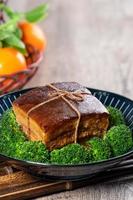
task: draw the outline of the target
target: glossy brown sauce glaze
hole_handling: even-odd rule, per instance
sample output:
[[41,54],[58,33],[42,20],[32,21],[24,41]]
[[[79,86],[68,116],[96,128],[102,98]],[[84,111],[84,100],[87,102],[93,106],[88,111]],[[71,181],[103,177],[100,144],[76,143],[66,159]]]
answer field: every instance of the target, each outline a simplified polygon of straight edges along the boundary
[[[38,125],[41,129],[45,131],[45,133],[54,135],[56,131],[55,130],[64,125],[71,120],[76,120],[78,116],[77,117],[77,113],[61,98],[59,98],[46,104],[42,105],[34,110],[30,113],[30,118],[34,120]],[[81,120],[87,118],[90,114],[91,116],[96,114],[103,115],[107,118],[108,118],[108,114],[107,110],[101,102],[95,97],[94,97],[88,89],[77,83],[73,82],[64,82],[62,83],[52,83],[54,84],[52,85],[61,90],[72,92],[78,91],[82,93],[86,93],[84,95],[84,100],[82,101],[74,101],[70,99],[69,100],[70,103],[80,112],[81,116]],[[52,94],[56,92],[55,90],[48,86],[43,86],[45,87],[39,87],[32,90],[28,92],[21,96],[13,102],[13,107],[17,109],[17,107],[25,113],[28,113],[29,110],[37,105],[50,99]]]

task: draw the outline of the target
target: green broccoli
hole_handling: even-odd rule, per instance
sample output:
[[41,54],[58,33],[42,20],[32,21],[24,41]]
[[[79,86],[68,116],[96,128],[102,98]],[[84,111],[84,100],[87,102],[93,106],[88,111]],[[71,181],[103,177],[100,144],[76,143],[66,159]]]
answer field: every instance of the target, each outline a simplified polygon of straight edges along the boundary
[[25,135],[22,131],[16,120],[15,116],[12,110],[8,110],[4,113],[0,122],[0,152],[1,154],[20,159],[33,161],[40,162],[48,162],[49,158],[49,153],[45,146],[42,142],[38,142],[28,141]]
[[122,124],[125,124],[125,122],[122,112],[116,108],[110,106],[108,107],[107,108],[107,109],[109,113],[109,125],[110,127],[115,126]]
[[42,142],[38,141],[26,141],[22,143],[17,143],[16,145],[16,149],[14,153],[14,157],[18,159],[31,161],[36,162],[48,163],[49,161],[49,153],[45,146]]
[[60,164],[79,164],[86,163],[87,161],[88,155],[87,151],[82,145],[78,144],[69,144],[64,147],[60,149],[53,150],[51,153],[51,163]]
[[26,140],[26,136],[25,135],[18,124],[16,120],[15,114],[14,113],[12,109],[10,109],[6,111],[3,115],[1,119],[1,123],[2,135],[3,136],[7,139],[5,140],[11,140],[9,141],[14,140],[15,142],[20,141],[18,142],[22,141],[22,142]]
[[109,129],[106,135],[105,134],[104,140],[108,142],[111,148],[113,155],[114,156],[118,156],[123,154],[127,152],[132,148],[133,144],[132,137],[132,133],[130,129],[126,125],[122,124],[121,125],[112,127],[110,130]]
[[24,134],[21,130],[20,127],[16,121],[15,115],[14,114],[12,110],[10,109],[5,112],[2,117],[0,123],[1,130],[0,131],[0,151],[1,153],[9,156],[13,156],[15,151],[16,146],[15,148],[16,143],[21,142],[27,141],[26,140],[26,138]]
[[88,155],[89,159],[91,162],[103,160],[109,159],[111,156],[111,151],[110,147],[107,142],[101,139],[102,138],[95,137],[93,138],[89,139],[91,140],[86,141],[85,145],[88,150]]

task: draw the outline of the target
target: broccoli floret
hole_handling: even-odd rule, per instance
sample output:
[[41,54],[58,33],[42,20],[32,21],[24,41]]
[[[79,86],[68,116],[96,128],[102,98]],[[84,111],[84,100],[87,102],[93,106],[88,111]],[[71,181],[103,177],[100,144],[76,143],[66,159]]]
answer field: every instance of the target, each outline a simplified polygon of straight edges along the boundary
[[78,144],[69,144],[64,147],[60,149],[53,150],[51,153],[51,163],[60,164],[79,164],[86,163],[87,161],[88,155],[86,150],[82,145]]
[[24,134],[21,130],[20,127],[16,121],[15,115],[14,114],[12,110],[10,109],[5,112],[2,117],[0,123],[1,130],[0,131],[0,152],[5,155],[12,156],[14,155],[15,150],[15,146],[17,142],[22,142],[26,141],[26,138]]
[[13,140],[17,142],[17,141],[21,142],[20,141],[22,142],[26,140],[26,136],[25,135],[18,124],[16,120],[15,114],[14,113],[12,109],[10,109],[6,111],[3,115],[1,119],[1,133],[3,137],[6,137],[4,138],[8,141],[9,139],[10,141]]
[[123,154],[127,152],[131,149],[133,145],[132,138],[132,133],[130,129],[125,125],[118,125],[120,126],[116,126],[112,127],[109,131],[108,129],[107,135],[106,133],[104,140],[108,142],[111,148],[113,155],[114,156],[118,156]]
[[16,145],[16,149],[14,153],[14,157],[18,159],[31,161],[36,162],[48,163],[49,159],[49,153],[47,149],[46,148],[46,147],[42,142],[38,141],[26,141],[23,143],[17,143]]
[[24,160],[26,160],[38,162],[48,162],[49,158],[49,153],[45,146],[42,142],[34,141],[36,142],[30,141],[28,141],[25,135],[18,124],[15,117],[14,112],[10,109],[4,113],[0,122],[0,152],[5,155],[16,158]]
[[122,124],[125,124],[125,122],[122,112],[116,108],[110,106],[108,107],[107,108],[107,109],[109,113],[109,125],[110,127],[115,126]]
[[109,159],[111,156],[111,151],[110,147],[107,142],[101,139],[102,138],[95,137],[91,139],[86,142],[85,145],[88,150],[88,153],[89,159],[91,162],[103,160]]
[[4,133],[2,129],[0,131],[0,153],[4,154],[2,155],[12,156],[13,155],[15,151],[15,147],[16,143],[14,140],[14,142],[9,140],[10,138],[5,131]]

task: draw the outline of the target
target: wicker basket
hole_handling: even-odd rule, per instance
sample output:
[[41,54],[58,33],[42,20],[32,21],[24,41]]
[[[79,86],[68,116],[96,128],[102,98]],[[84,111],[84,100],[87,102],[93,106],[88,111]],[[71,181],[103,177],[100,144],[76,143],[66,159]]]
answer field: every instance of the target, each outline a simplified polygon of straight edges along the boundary
[[43,55],[41,53],[34,50],[33,49],[31,46],[27,46],[28,54],[27,58],[26,56],[27,66],[28,66],[27,70],[21,71],[15,74],[8,75],[4,76],[0,76],[0,95],[13,91],[20,89],[33,77],[36,72],[41,61],[43,57]]

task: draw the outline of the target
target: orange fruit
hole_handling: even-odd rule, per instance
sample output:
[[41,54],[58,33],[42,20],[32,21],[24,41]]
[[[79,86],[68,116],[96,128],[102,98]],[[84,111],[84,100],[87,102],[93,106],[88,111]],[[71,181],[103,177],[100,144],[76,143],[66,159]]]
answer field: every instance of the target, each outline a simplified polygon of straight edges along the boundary
[[23,34],[22,39],[24,43],[32,46],[37,50],[41,51],[41,52],[45,50],[46,46],[46,39],[43,32],[42,31],[37,25],[27,22],[21,22],[19,25],[20,29],[21,29]]
[[8,75],[16,73],[21,71],[27,69],[25,57],[17,50],[13,48],[8,47],[6,48],[0,48],[0,76],[4,75]]

